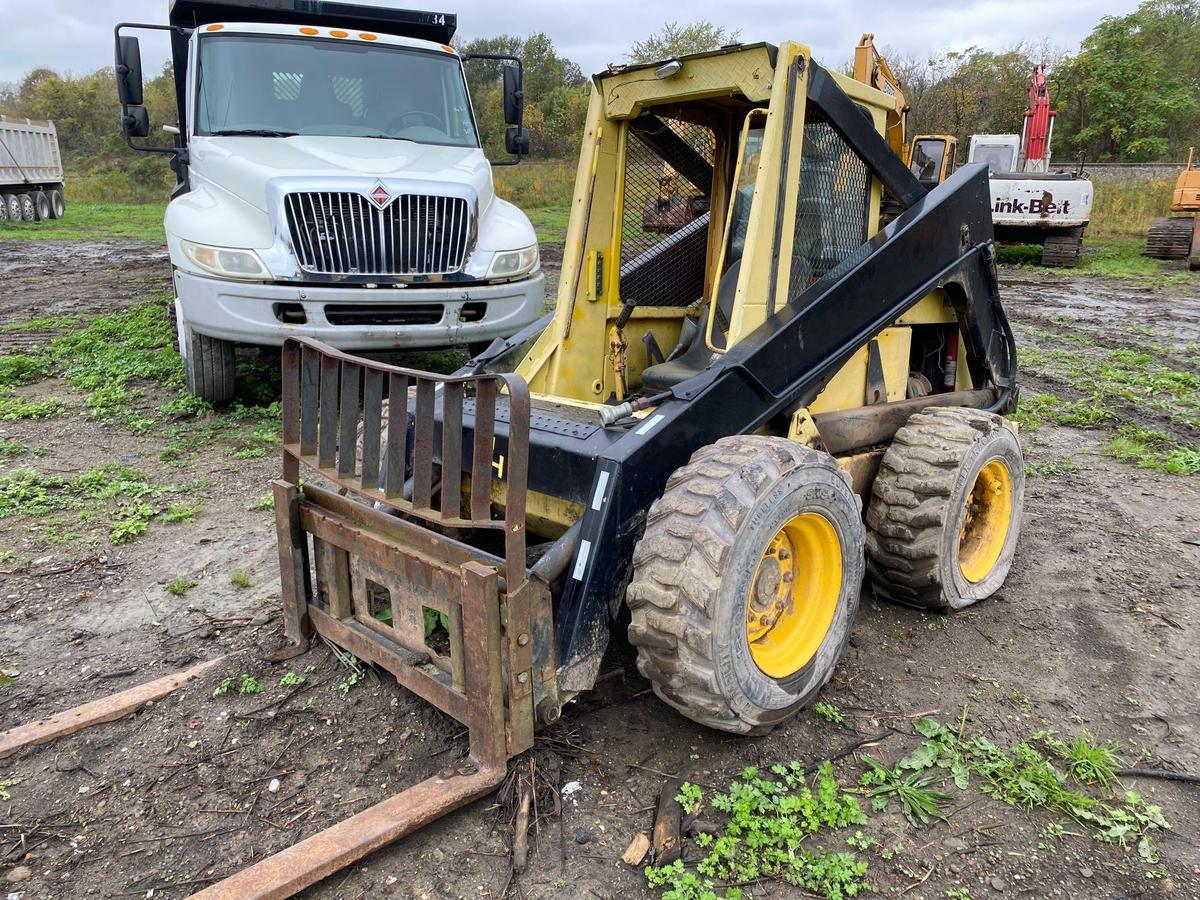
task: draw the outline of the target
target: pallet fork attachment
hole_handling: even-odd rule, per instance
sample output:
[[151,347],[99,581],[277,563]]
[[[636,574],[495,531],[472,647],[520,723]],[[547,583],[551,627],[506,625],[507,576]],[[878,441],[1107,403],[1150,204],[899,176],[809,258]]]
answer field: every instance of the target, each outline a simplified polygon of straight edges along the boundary
[[[508,759],[532,747],[536,701],[557,708],[551,642],[533,637],[550,632],[550,590],[526,571],[524,531],[530,412],[529,391],[523,379],[512,374],[440,376],[354,358],[314,340],[289,340],[283,351],[284,477],[274,483],[286,636],[295,648],[304,648],[313,633],[392,673],[401,685],[467,726],[469,755],[452,767],[199,893],[200,898],[288,897],[392,841],[494,790],[505,778]],[[440,614],[450,636],[448,653],[425,644],[425,610]],[[495,556],[453,539],[456,528],[495,532]],[[494,481],[504,484],[506,502],[502,518],[492,518]],[[473,428],[464,443],[463,408],[473,417]],[[469,483],[448,474],[470,473]]]

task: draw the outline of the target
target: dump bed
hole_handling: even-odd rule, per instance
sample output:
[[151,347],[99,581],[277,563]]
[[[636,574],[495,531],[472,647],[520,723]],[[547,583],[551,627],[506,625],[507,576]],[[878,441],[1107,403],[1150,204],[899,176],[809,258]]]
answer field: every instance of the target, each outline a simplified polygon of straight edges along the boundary
[[0,115],[0,187],[33,184],[40,185],[61,182],[64,178],[54,122],[11,117]]

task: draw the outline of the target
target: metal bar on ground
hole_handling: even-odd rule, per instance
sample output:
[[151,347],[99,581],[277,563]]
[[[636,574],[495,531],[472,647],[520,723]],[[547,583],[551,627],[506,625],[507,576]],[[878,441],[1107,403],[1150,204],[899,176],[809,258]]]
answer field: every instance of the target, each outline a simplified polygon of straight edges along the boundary
[[24,749],[76,733],[90,727],[116,720],[135,712],[150,701],[156,701],[168,695],[226,658],[222,656],[197,665],[182,672],[154,680],[137,686],[17,727],[0,734],[0,759],[6,758]]
[[279,900],[293,895],[394,841],[497,788],[504,780],[506,768],[484,768],[470,774],[453,774],[448,777],[435,776],[259,862],[192,896],[194,900]]

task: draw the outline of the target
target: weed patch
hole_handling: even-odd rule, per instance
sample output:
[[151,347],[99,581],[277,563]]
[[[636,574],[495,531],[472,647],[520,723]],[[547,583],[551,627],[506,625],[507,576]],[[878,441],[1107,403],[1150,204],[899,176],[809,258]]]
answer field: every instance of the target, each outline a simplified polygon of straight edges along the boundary
[[844,717],[840,710],[835,704],[825,701],[821,701],[814,705],[814,711],[819,717],[832,724],[840,724],[844,723]]
[[41,400],[28,400],[14,395],[10,388],[0,387],[0,421],[12,421],[45,418],[54,415],[63,409],[64,405],[61,400],[52,397]]
[[1120,461],[1132,463],[1143,468],[1157,469],[1167,473],[1180,475],[1200,473],[1200,447],[1178,444],[1170,436],[1154,430],[1134,425],[1124,425],[1110,440],[1106,449],[1109,454]]
[[1045,420],[1049,419],[1053,420],[1061,405],[1059,398],[1051,393],[1021,395],[1016,411],[1010,415],[1023,431],[1030,433],[1035,432]]
[[69,516],[70,525],[58,520],[50,520],[36,528],[49,543],[68,543],[94,527],[105,529],[111,542],[119,544],[129,541],[146,531],[151,521],[158,518],[168,521],[187,521],[186,512],[195,513],[195,506],[169,501],[169,496],[184,491],[181,487],[157,484],[141,473],[122,465],[104,465],[70,478],[43,474],[29,467],[16,468],[0,475],[0,518],[15,516],[42,518],[53,516]]
[[1053,458],[1048,460],[1037,462],[1025,462],[1025,473],[1027,477],[1061,477],[1079,472],[1080,466],[1071,458]]
[[251,695],[263,693],[263,686],[251,674],[243,674],[239,677],[235,676],[225,677],[213,691],[213,698],[224,696],[234,691],[241,695]]
[[164,589],[169,593],[175,596],[182,596],[195,586],[197,583],[182,575],[178,575],[166,583]]
[[[1115,745],[1096,742],[1094,737],[1084,732],[1065,742],[1049,731],[1038,732],[1005,751],[984,735],[966,736],[966,709],[956,729],[929,719],[919,719],[914,726],[926,740],[897,766],[905,763],[917,773],[937,768],[947,771],[959,789],[967,789],[974,778],[983,792],[1014,807],[1030,811],[1039,809],[1064,815],[1089,830],[1096,840],[1126,846],[1135,845],[1142,861],[1153,866],[1158,860],[1155,833],[1172,828],[1157,805],[1149,804],[1133,790],[1116,797],[1109,789],[1117,783],[1115,769],[1120,764]],[[1084,784],[1100,788],[1099,795],[1083,791]]]
[[[869,864],[851,852],[811,852],[802,848],[803,840],[824,829],[838,829],[864,824],[866,819],[855,798],[841,789],[833,775],[831,763],[825,762],[817,768],[815,789],[809,787],[799,763],[772,766],[768,775],[748,766],[724,793],[713,794],[707,804],[727,818],[718,834],[698,834],[695,841],[707,854],[691,872],[680,859],[666,866],[645,868],[649,886],[664,889],[664,898],[687,900],[722,897],[735,900],[744,896],[737,885],[770,877],[834,900],[856,896],[866,888],[864,878]],[[689,810],[697,813],[705,806],[703,793],[697,785],[683,784],[678,800]]]
[[[1200,471],[1200,446],[1130,421],[1136,411],[1149,409],[1159,412],[1176,425],[1191,431],[1200,431],[1200,376],[1195,371],[1171,366],[1171,353],[1131,347],[1109,350],[1099,359],[1064,346],[1035,348],[1020,356],[1022,367],[1064,379],[1085,395],[1073,401],[1065,401],[1052,394],[1023,395],[1013,417],[1025,431],[1033,433],[1045,420],[1072,427],[1116,429],[1107,446],[1108,454],[1119,460],[1173,474],[1194,474]],[[1064,345],[1076,343],[1072,334],[1031,329],[1044,341]],[[1191,358],[1190,348],[1183,355]]]

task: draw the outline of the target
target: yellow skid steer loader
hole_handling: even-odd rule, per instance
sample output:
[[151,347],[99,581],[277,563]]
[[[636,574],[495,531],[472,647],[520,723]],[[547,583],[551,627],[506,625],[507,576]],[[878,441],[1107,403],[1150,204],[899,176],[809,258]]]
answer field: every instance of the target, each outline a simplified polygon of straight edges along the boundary
[[[889,93],[819,66],[801,44],[744,44],[653,64],[612,68],[594,79],[555,310],[533,328],[493,345],[451,376],[408,370],[352,356],[308,339],[284,348],[284,470],[274,486],[287,637],[299,652],[314,632],[381,668],[470,729],[469,756],[444,773],[210,889],[209,896],[281,896],[499,785],[509,759],[532,747],[535,730],[596,681],[603,654],[624,621],[642,673],[664,703],[697,722],[732,733],[761,734],[791,717],[827,683],[850,635],[865,578],[879,596],[931,609],[956,610],[992,595],[1008,575],[1020,526],[1024,472],[1016,431],[1001,417],[1017,403],[1015,344],[998,293],[987,169],[968,164],[930,188],[902,160],[903,140],[887,134],[897,105]],[[698,198],[694,214],[645,223],[666,171],[682,181],[680,195]],[[436,612],[447,622],[448,641],[436,647],[425,636],[424,620]],[[884,192],[901,210],[881,226]],[[372,229],[341,224],[338,232],[369,238]]]

